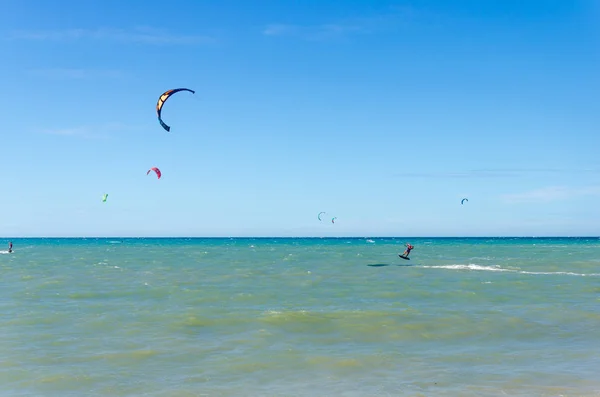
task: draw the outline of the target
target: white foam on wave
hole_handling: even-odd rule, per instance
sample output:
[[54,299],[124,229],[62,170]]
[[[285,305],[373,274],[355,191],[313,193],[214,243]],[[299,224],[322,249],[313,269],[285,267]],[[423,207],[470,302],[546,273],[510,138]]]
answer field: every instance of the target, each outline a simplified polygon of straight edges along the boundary
[[0,251],[0,254],[8,254],[10,253],[6,250],[7,251]]
[[420,267],[429,268],[445,269],[454,270],[472,270],[485,271],[508,272],[514,272],[517,270],[505,269],[498,266],[485,266],[473,264],[461,265],[463,264],[454,264],[452,265],[428,266],[422,266]]
[[485,266],[474,264],[463,265],[461,264],[455,264],[451,265],[427,266],[419,266],[425,268],[440,269],[457,270],[480,271],[505,272],[509,272],[513,273],[533,275],[563,275],[585,277],[595,277],[600,276],[600,273],[593,273],[587,274],[571,272],[542,272],[526,271],[515,269],[511,269],[503,268],[497,265],[493,266]]

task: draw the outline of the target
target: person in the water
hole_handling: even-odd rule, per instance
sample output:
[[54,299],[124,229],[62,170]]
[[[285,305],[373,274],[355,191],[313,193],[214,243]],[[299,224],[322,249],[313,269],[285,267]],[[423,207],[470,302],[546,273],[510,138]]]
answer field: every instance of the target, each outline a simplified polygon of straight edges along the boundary
[[402,256],[407,257],[410,253],[413,248],[414,250],[414,246],[410,245],[412,244],[407,243],[406,246],[407,247]]
[[8,252],[11,253],[12,253],[13,243],[11,242],[13,241],[9,242],[9,247]]

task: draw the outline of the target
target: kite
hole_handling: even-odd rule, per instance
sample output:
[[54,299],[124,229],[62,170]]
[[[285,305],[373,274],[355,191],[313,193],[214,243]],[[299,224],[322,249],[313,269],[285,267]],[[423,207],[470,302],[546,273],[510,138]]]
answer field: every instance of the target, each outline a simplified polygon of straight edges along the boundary
[[335,218],[332,218],[331,222],[333,223],[331,224],[334,224],[336,219],[337,219],[337,217],[333,217]]
[[158,179],[162,178],[161,177],[161,172],[157,167],[153,167],[147,171],[147,175],[152,171],[154,171],[156,174]]
[[325,214],[325,212],[321,212],[318,214],[318,218],[321,222],[322,220],[321,215],[324,214]]
[[467,198],[463,198],[461,201],[461,205],[464,204],[465,201],[469,202],[468,201],[468,199]]
[[156,108],[158,119],[161,125],[166,131],[170,131],[170,126],[166,125],[161,118],[161,114],[164,104],[169,97],[174,94],[181,91],[188,91],[195,95],[195,91],[187,88],[179,88],[175,89],[172,89],[165,92],[160,96],[157,103]]
[[102,198],[102,202],[106,202],[108,195],[109,194],[104,194]]

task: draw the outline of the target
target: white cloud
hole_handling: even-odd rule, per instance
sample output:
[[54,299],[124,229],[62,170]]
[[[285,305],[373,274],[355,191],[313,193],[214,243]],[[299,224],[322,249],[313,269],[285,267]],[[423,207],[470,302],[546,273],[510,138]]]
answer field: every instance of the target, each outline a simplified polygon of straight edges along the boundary
[[35,69],[27,71],[33,76],[60,79],[86,79],[109,78],[119,78],[124,77],[124,73],[117,70],[102,70],[92,69],[70,68],[50,68],[46,69]]
[[398,177],[423,178],[483,178],[506,177],[516,176],[518,173],[511,170],[475,170],[440,172],[406,172],[393,174]]
[[341,37],[350,34],[362,33],[363,34],[373,33],[405,21],[414,14],[414,9],[407,7],[401,8],[393,8],[390,12],[367,17],[356,18],[352,18],[340,21],[320,24],[309,25],[276,23],[267,25],[262,32],[265,36],[288,36],[301,38],[307,40],[322,40]]
[[145,27],[138,27],[133,29],[108,28],[86,29],[46,30],[38,31],[27,30],[15,31],[8,38],[15,40],[61,41],[87,40],[105,40],[155,45],[176,44],[184,45],[203,44],[213,43],[215,40],[211,37],[203,35],[190,35],[174,34],[163,30]]
[[600,196],[600,186],[592,186],[576,188],[561,186],[551,186],[521,193],[502,195],[503,200],[510,203],[542,202],[547,202],[564,200],[578,197],[589,196]]
[[38,131],[41,133],[51,135],[71,137],[87,138],[90,139],[106,138],[113,132],[117,132],[134,129],[135,127],[126,125],[121,123],[107,123],[95,126],[85,126],[61,128],[42,129]]
[[363,30],[361,26],[355,25],[333,24],[327,24],[311,26],[306,26],[283,24],[270,24],[263,30],[263,34],[269,36],[296,36],[311,40],[317,40],[341,36],[344,34],[354,32],[360,32]]
[[569,174],[594,173],[600,173],[600,170],[591,168],[581,169],[568,169],[546,168],[529,169],[523,168],[499,168],[497,169],[476,169],[461,171],[443,171],[421,172],[409,172],[395,173],[394,176],[399,177],[424,178],[502,178],[521,177],[534,174]]
[[85,136],[89,134],[90,130],[85,127],[78,127],[76,128],[65,128],[51,129],[47,129],[41,130],[42,133],[47,134],[53,135],[70,136]]

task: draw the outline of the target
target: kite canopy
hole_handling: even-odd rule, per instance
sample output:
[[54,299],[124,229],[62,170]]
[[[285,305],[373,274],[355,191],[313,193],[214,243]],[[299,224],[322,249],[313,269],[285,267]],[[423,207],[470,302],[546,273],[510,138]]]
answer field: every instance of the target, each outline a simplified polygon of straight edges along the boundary
[[468,202],[468,199],[467,198],[463,198],[461,201],[461,204],[464,204],[465,201]]
[[103,194],[102,201],[102,202],[106,202],[107,200],[108,194]]
[[157,179],[160,179],[161,177],[161,172],[157,167],[153,167],[147,171],[147,175],[152,171],[154,171],[156,173],[157,177]]
[[333,217],[331,221],[334,225],[336,218],[337,220],[337,217]]
[[325,212],[320,212],[318,215],[319,222],[320,221],[322,221],[321,215],[327,213]]
[[181,91],[188,91],[195,95],[195,91],[187,88],[179,88],[175,89],[172,89],[165,92],[160,96],[157,103],[156,108],[157,113],[159,122],[166,131],[170,131],[170,126],[166,125],[163,121],[161,117],[162,107],[163,109],[164,104],[169,97],[174,94]]

